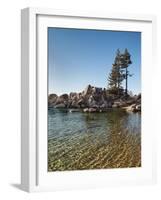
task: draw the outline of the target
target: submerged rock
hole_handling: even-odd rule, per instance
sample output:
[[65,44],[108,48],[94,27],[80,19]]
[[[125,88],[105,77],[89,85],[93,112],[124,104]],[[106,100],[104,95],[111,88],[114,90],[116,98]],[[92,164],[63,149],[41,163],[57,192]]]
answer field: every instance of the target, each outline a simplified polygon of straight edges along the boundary
[[83,109],[83,112],[88,112],[88,108],[84,108],[86,109]]
[[80,112],[80,110],[78,109],[70,109],[69,111],[70,113],[75,112]]
[[53,107],[57,108],[65,108],[66,107],[65,104],[61,103],[62,104],[58,104]]
[[97,109],[95,108],[89,108],[88,111],[88,112],[92,113],[90,112],[97,112]]
[[141,105],[131,104],[133,105],[131,105],[127,107],[125,107],[126,111],[131,112],[140,112],[141,110]]

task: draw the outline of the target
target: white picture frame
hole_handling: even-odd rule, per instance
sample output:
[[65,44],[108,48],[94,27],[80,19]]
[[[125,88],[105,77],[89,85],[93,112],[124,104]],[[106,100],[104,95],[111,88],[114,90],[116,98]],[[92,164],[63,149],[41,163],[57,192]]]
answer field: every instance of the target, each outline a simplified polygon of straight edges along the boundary
[[[153,67],[155,67],[156,30],[156,21],[155,16],[149,15],[114,14],[107,13],[68,11],[39,8],[26,8],[22,10],[21,21],[21,188],[26,191],[30,192],[37,191],[50,191],[66,189],[83,188],[90,188],[103,187],[115,185],[129,184],[133,185],[142,184],[152,184],[156,182],[156,170],[155,133],[150,134],[153,124],[152,114],[151,102],[151,98],[147,96],[147,89],[151,88],[149,80],[150,74],[151,76],[150,66],[153,62]],[[144,94],[143,97],[143,119],[145,119],[143,126],[143,166],[139,169],[114,169],[85,171],[63,172],[54,172],[54,175],[45,171],[47,146],[46,133],[42,133],[46,130],[47,123],[39,123],[47,117],[46,112],[47,99],[45,95],[47,87],[47,70],[46,66],[47,50],[46,51],[47,40],[45,31],[48,26],[86,28],[105,29],[107,28],[113,30],[135,30],[143,32],[144,40],[142,46],[142,57],[144,67],[146,64],[147,70],[143,67],[142,71],[143,81],[142,86]],[[143,58],[148,57],[148,62]],[[152,122],[148,123],[150,119]],[[148,110],[148,117],[147,114],[147,108]],[[41,86],[41,92],[39,89]],[[107,27],[107,22],[109,22]]]

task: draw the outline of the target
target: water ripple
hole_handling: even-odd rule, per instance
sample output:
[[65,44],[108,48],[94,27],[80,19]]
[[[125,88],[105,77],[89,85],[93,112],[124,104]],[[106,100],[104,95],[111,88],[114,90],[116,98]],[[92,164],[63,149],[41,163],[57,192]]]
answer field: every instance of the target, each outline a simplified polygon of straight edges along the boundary
[[93,114],[77,113],[70,113],[58,111],[49,110],[48,131],[48,170],[51,171],[76,170],[87,169],[119,168],[128,167],[141,167],[141,115],[137,113],[135,114],[130,114],[123,111],[110,111],[107,113],[97,113]]

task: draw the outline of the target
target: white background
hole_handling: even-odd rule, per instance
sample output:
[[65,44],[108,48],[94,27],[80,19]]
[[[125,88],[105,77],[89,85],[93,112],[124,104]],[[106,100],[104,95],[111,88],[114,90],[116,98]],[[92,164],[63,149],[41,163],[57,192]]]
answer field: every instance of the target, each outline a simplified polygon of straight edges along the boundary
[[[150,133],[154,131],[153,130],[154,123],[151,123],[153,120],[154,111],[148,107],[152,107],[151,99],[153,99],[149,97],[149,90],[153,86],[149,80],[152,74],[151,70],[152,44],[151,37],[152,39],[152,27],[151,23],[147,23],[113,20],[101,20],[79,19],[58,17],[46,17],[39,15],[37,18],[37,40],[38,50],[37,54],[38,84],[38,94],[37,92],[38,100],[38,122],[37,126],[38,132],[38,145],[39,149],[38,157],[39,185],[40,187],[47,186],[53,187],[55,191],[55,188],[86,188],[87,186],[94,187],[102,186],[106,185],[118,185],[122,183],[134,184],[146,182],[147,179],[151,180],[152,174],[152,163],[151,157],[152,147],[151,143],[154,136]],[[142,49],[142,79],[144,80],[142,86],[143,91],[142,96],[143,96],[142,115],[142,167],[140,168],[120,169],[106,170],[106,172],[103,170],[92,170],[92,174],[90,170],[80,172],[76,171],[72,172],[73,173],[61,172],[47,173],[47,166],[46,164],[48,160],[47,153],[47,143],[43,143],[47,140],[47,100],[46,96],[47,92],[47,27],[55,27],[59,26],[63,27],[82,28],[86,28],[90,29],[94,27],[95,29],[99,29],[133,31],[141,31],[142,37],[142,41],[141,45]]]
[[[159,36],[161,33],[161,5],[159,5],[160,0],[136,0],[132,1],[126,0],[95,0],[43,0],[3,0],[0,5],[0,70],[0,137],[0,199],[14,199],[18,200],[23,199],[32,200],[63,199],[102,199],[113,199],[111,200],[120,199],[128,200],[145,199],[147,200],[152,199],[161,199],[161,139],[161,119],[160,115],[161,111],[161,62],[159,58],[161,50],[161,40]],[[157,134],[158,148],[157,146],[158,156],[158,184],[154,186],[118,187],[114,187],[103,189],[92,190],[68,191],[49,193],[42,193],[28,194],[18,189],[20,181],[20,8],[29,7],[49,7],[58,9],[81,10],[103,11],[146,14],[155,14],[158,19],[158,24],[157,31],[158,39],[157,43],[158,61],[157,68],[153,65],[151,70],[156,70],[155,86],[153,91],[149,91],[149,95],[153,95],[153,105],[157,115],[154,116],[155,124],[154,130]]]

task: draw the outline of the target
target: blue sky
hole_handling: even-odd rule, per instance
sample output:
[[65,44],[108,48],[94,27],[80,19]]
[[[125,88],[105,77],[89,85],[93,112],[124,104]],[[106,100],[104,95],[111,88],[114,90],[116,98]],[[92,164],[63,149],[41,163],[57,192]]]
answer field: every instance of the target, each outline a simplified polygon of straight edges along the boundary
[[79,92],[83,91],[85,87],[89,84],[98,87],[107,87],[107,77],[111,70],[112,64],[114,60],[116,54],[116,50],[119,48],[122,53],[126,47],[131,55],[131,59],[133,63],[129,67],[129,72],[134,75],[128,79],[129,84],[128,89],[132,91],[135,94],[141,92],[141,32],[112,31],[76,29],[54,28],[48,28],[48,80],[49,94],[54,93],[59,95],[65,93],[75,92]]

